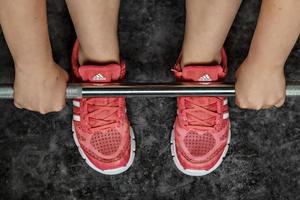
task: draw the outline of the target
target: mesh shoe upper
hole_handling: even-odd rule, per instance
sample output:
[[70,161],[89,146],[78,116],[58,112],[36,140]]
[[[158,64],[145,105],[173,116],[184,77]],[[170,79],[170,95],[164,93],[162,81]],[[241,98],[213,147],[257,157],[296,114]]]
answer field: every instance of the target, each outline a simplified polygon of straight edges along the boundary
[[[178,97],[178,113],[174,127],[176,151],[178,158],[182,166],[186,169],[205,170],[209,170],[215,165],[222,155],[228,142],[229,124],[227,99],[223,97]],[[224,49],[222,52],[222,64],[215,66],[187,66],[181,69],[179,58],[175,67],[173,70],[177,79],[181,81],[193,81],[204,82],[219,81],[225,78],[227,71],[227,59]]]

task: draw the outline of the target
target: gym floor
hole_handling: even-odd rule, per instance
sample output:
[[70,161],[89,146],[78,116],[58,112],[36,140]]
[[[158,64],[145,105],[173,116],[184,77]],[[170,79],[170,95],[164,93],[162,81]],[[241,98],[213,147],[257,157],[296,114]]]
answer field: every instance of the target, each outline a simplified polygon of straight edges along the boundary
[[[0,199],[146,199],[176,199],[180,200],[221,199],[231,200],[246,199],[287,199],[296,200],[300,199],[300,98],[288,98],[283,108],[264,111],[243,111],[234,106],[234,98],[230,99],[232,127],[232,139],[228,155],[221,166],[212,174],[202,177],[193,177],[185,176],[176,169],[171,156],[169,140],[176,113],[176,98],[143,98],[141,99],[128,99],[128,112],[137,140],[137,152],[135,162],[128,172],[117,176],[103,176],[90,169],[81,157],[73,140],[71,126],[72,112],[71,101],[62,112],[44,116],[28,111],[16,109],[11,101],[0,100]],[[185,17],[184,0],[122,0],[120,19],[120,34],[122,55],[127,60],[127,82],[171,82],[175,81],[170,70],[179,54],[183,37]],[[230,71],[228,80],[234,81],[234,72],[246,56],[259,12],[260,1],[250,0],[244,2],[225,45],[229,57]],[[48,5],[50,33],[56,61],[70,72],[69,58],[75,37],[73,28],[64,0],[48,1]],[[0,30],[0,83],[12,83],[14,75],[13,62]],[[300,80],[300,42],[298,42],[291,55],[286,66],[286,76],[289,81]]]

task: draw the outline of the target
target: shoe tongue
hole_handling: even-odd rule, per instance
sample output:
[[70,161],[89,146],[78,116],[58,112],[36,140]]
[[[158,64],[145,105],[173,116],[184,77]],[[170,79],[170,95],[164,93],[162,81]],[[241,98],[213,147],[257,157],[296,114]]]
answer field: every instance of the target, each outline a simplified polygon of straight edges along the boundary
[[216,66],[187,66],[182,69],[182,76],[185,81],[198,81],[205,82],[214,81],[218,81],[219,77],[223,72],[224,74],[222,66],[218,65]]
[[81,66],[79,69],[79,73],[83,81],[106,83],[106,82],[110,82],[119,80],[121,75],[121,66],[117,64],[109,64],[111,65],[99,66],[95,66],[91,65],[87,66]]

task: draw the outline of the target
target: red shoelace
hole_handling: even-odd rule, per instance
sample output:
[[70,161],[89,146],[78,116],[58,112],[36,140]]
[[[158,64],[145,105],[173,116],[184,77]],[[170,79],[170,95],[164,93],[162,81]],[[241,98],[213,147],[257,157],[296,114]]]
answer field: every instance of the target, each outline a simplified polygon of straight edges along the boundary
[[[184,102],[184,107],[185,107],[182,112],[182,113],[184,117],[185,126],[189,129],[208,130],[214,130],[216,127],[218,119],[220,119],[222,114],[219,112],[222,107],[223,103],[222,99],[215,97],[182,97]],[[205,102],[200,102],[200,101],[204,101]]]
[[89,98],[91,99],[86,99],[84,105],[84,119],[87,123],[89,130],[93,132],[96,131],[100,130],[102,131],[106,129],[112,129],[120,125],[120,121],[121,109],[120,105],[119,98]]

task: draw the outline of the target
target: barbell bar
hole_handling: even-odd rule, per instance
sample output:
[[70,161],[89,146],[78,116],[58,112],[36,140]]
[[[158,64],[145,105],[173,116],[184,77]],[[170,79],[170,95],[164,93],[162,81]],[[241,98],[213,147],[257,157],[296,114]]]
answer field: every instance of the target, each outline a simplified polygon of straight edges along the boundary
[[[193,96],[235,96],[235,87],[234,83],[224,83],[186,82],[181,83],[172,83],[156,84],[134,83],[120,83],[98,84],[91,83],[75,84],[69,84],[67,89],[66,96],[67,99],[98,97],[165,97]],[[286,96],[300,96],[300,82],[288,82],[286,89]],[[0,85],[0,99],[13,99],[13,84],[7,84],[5,85]]]

